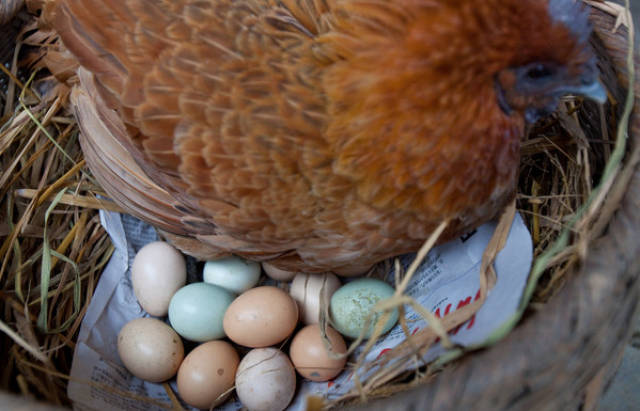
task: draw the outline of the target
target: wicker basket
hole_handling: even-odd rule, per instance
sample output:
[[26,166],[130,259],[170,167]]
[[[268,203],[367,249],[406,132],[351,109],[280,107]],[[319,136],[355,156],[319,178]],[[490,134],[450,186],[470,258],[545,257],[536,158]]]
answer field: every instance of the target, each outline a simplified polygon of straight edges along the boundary
[[[390,397],[359,406],[368,410],[389,409],[425,410],[430,409],[594,409],[608,382],[617,368],[623,348],[631,333],[630,325],[637,310],[640,293],[640,166],[636,165],[620,205],[609,224],[606,234],[592,244],[580,271],[574,274],[559,294],[520,324],[509,336],[491,348],[468,355],[453,366],[447,368],[428,383]],[[621,85],[627,84],[626,73],[627,33],[624,28],[613,34],[614,17],[594,9],[591,18],[596,32],[594,43],[603,65],[612,67],[617,75],[617,84],[607,84],[609,90],[623,97],[625,91]],[[640,77],[636,77],[636,103],[630,126],[627,158],[634,158],[633,153],[640,148]],[[31,404],[29,400],[0,394],[0,409],[40,410],[53,408]],[[4,47],[13,45],[10,35],[15,32],[15,21],[4,24],[0,31],[0,56],[4,62],[9,55]]]

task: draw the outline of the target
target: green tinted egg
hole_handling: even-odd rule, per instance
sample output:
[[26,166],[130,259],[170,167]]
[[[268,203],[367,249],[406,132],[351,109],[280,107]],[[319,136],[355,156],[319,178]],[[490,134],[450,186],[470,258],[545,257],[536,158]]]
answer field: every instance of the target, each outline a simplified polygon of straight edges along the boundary
[[235,298],[234,294],[216,285],[200,282],[187,285],[178,290],[171,300],[168,313],[171,325],[177,333],[188,340],[202,342],[225,337],[223,326],[223,317],[228,307]]
[[[336,329],[338,331],[345,336],[352,338],[357,338],[365,327],[366,318],[376,304],[380,301],[388,298],[392,296],[395,289],[385,282],[375,279],[366,278],[364,279],[356,280],[346,284],[336,291],[331,298],[330,311],[332,322]],[[396,323],[398,319],[398,310],[393,310],[383,329],[383,333],[389,331]],[[377,320],[383,313],[378,311],[372,318],[371,325],[365,334],[366,338],[370,337],[373,332],[374,326]]]

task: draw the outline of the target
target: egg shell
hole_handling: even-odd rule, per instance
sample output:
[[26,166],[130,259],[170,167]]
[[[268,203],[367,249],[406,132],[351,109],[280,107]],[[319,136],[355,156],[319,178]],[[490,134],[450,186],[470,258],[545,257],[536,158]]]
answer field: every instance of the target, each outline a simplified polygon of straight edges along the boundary
[[[355,280],[344,285],[333,294],[330,305],[330,312],[332,323],[336,330],[345,336],[356,339],[365,327],[365,320],[377,302],[391,297],[394,293],[394,289],[390,285],[383,281],[370,278]],[[394,326],[398,319],[398,310],[394,309],[384,327],[382,333],[389,331]],[[365,338],[370,337],[373,331],[375,323],[382,313],[378,312],[372,316],[371,325],[365,333]]]
[[186,264],[183,255],[177,250],[166,242],[157,241],[147,244],[139,250],[134,259],[131,269],[132,286],[137,299],[144,310],[152,316],[166,316],[171,298],[186,282]]
[[239,364],[235,380],[236,392],[243,405],[250,411],[282,411],[289,405],[294,395],[296,386],[296,377],[294,369],[288,357],[277,348],[258,348],[250,351]]
[[343,267],[332,270],[334,273],[342,277],[352,277],[365,276],[372,267],[372,265],[356,266],[349,266]]
[[330,299],[334,292],[340,288],[341,284],[339,280],[335,275],[330,273],[318,274],[308,274],[300,273],[295,276],[290,288],[290,294],[298,304],[300,311],[300,315],[301,321],[305,324],[311,324],[318,323],[320,319],[321,305],[322,301],[328,309],[330,303]]
[[237,257],[232,256],[216,260],[206,261],[203,271],[203,276],[204,282],[220,286],[234,293],[239,294],[253,287],[258,283],[261,273],[260,264]]
[[230,395],[229,389],[233,387],[237,368],[239,363],[239,356],[233,347],[225,341],[209,341],[198,346],[186,356],[178,371],[177,379],[178,393],[185,402],[197,408],[208,409],[223,402]]
[[290,281],[296,276],[296,272],[282,270],[268,263],[264,262],[262,264],[262,268],[267,276],[275,280],[280,281]]
[[236,343],[245,346],[254,348],[271,346],[282,341],[292,333],[298,321],[298,308],[296,302],[284,291],[276,287],[268,286],[263,286],[248,290],[233,301],[227,310],[224,317],[224,331],[229,338]]
[[[330,380],[339,374],[343,369],[346,362],[346,357],[338,358],[333,357],[327,349],[322,339],[320,327],[317,323],[305,327],[299,331],[293,339],[290,348],[290,358],[294,365],[297,372],[302,376],[313,381],[317,382]],[[344,340],[340,334],[331,327],[326,327],[326,333],[330,343],[332,352],[336,354],[342,354],[346,352],[346,345]]]
[[184,357],[184,349],[181,339],[175,331],[162,321],[151,318],[137,318],[127,323],[118,334],[117,347],[118,353],[123,364],[134,376],[150,382],[162,382],[174,376]]
[[234,299],[235,295],[228,291],[215,285],[202,282],[189,284],[177,291],[171,300],[169,308],[169,319],[172,327],[183,337],[192,341],[203,342],[224,337],[223,320],[226,310]]

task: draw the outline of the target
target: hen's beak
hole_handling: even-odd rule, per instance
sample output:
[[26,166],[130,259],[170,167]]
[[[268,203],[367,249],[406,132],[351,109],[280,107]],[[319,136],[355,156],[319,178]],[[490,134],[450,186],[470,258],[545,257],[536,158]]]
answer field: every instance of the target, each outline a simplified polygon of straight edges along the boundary
[[571,94],[581,96],[592,100],[600,104],[606,103],[608,98],[607,92],[603,84],[597,78],[594,80],[577,86],[575,85],[566,87],[561,89],[562,94]]

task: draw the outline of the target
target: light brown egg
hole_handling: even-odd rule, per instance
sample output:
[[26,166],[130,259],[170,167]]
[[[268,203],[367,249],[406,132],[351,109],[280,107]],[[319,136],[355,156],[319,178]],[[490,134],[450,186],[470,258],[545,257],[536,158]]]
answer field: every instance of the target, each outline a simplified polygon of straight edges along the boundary
[[225,313],[223,323],[224,331],[230,339],[238,344],[249,347],[267,347],[279,343],[289,336],[295,328],[298,320],[298,308],[296,302],[284,291],[276,287],[268,286],[263,286],[248,290],[233,301]]
[[[177,380],[178,391],[181,398],[189,404],[197,408],[208,409],[221,403],[228,397],[230,388],[234,385],[236,372],[239,362],[239,356],[233,347],[225,341],[211,341],[200,345],[187,355],[178,371]],[[227,395],[222,396],[226,391]]]
[[163,322],[153,318],[138,318],[131,321],[124,326],[118,335],[117,346],[119,356],[125,366],[134,376],[150,382],[162,382],[174,376],[184,357],[184,349],[181,339],[174,330]]
[[[322,340],[320,328],[318,324],[313,324],[305,327],[298,332],[291,343],[290,350],[290,357],[297,372],[302,376],[313,381],[326,381],[331,379],[338,375],[343,369],[346,362],[346,357],[338,359],[332,357],[326,348]],[[332,348],[332,351],[336,353],[346,353],[346,346],[343,337],[336,331],[332,328],[327,326],[326,332]]]

